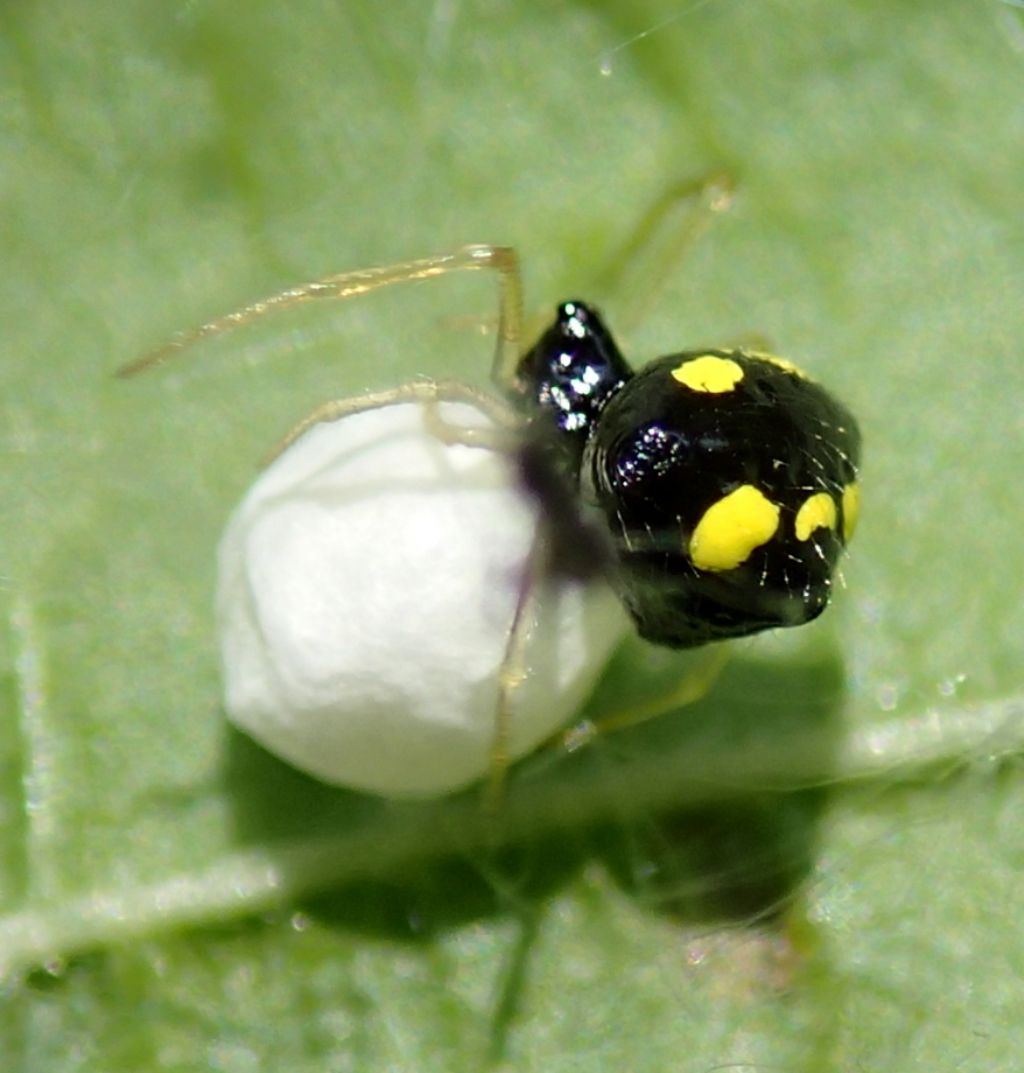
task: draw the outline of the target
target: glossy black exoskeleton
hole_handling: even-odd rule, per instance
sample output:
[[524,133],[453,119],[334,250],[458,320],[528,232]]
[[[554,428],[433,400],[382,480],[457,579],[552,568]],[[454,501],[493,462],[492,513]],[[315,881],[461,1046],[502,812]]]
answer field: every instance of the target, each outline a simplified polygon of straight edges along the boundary
[[689,350],[657,359],[636,373],[630,369],[596,310],[580,301],[561,304],[553,324],[521,359],[512,394],[528,417],[526,482],[538,495],[554,537],[555,559],[568,558],[579,575],[590,562],[609,575],[644,639],[681,649],[779,626],[795,626],[817,617],[828,603],[836,564],[856,522],[860,433],[850,412],[791,363],[773,355],[741,349]]

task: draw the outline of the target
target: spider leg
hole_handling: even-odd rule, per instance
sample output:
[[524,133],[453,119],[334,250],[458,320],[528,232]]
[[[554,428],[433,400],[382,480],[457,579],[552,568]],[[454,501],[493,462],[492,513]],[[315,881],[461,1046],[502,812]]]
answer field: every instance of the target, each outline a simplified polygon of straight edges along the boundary
[[[424,419],[428,431],[443,443],[479,447],[503,451],[511,451],[516,430],[522,422],[520,416],[500,400],[484,391],[458,381],[435,381],[423,379],[407,382],[385,390],[328,401],[319,405],[288,432],[263,459],[263,465],[270,464],[298,439],[318,424],[338,421],[355,414],[411,402],[418,402],[424,405]],[[478,427],[454,425],[445,420],[438,407],[444,402],[468,404],[483,412],[493,423],[492,427]]]
[[488,778],[484,788],[483,807],[489,813],[497,813],[502,803],[507,772],[510,765],[509,742],[513,715],[512,708],[516,692],[529,675],[526,653],[540,585],[545,573],[546,555],[543,527],[537,528],[520,580],[515,607],[498,676],[498,688]]
[[699,665],[688,668],[672,689],[663,694],[644,700],[626,708],[592,720],[585,720],[569,728],[551,742],[571,753],[592,742],[598,737],[631,727],[674,710],[685,707],[701,699],[710,692],[728,662],[731,648],[725,644],[713,644],[703,648]]
[[119,368],[115,375],[125,378],[165,363],[178,353],[204,340],[248,324],[270,313],[316,299],[346,299],[396,284],[439,277],[455,271],[489,269],[497,273],[499,294],[497,340],[491,375],[498,385],[511,384],[518,363],[522,322],[522,286],[517,256],[512,248],[493,245],[467,245],[445,254],[383,266],[339,273],[283,290],[179,334],[162,345]]
[[623,296],[622,315],[616,318],[626,332],[633,331],[641,323],[676,268],[688,255],[718,214],[728,210],[734,198],[735,182],[727,173],[716,173],[699,179],[676,182],[666,190],[647,211],[627,241],[610,263],[599,283],[599,293]]

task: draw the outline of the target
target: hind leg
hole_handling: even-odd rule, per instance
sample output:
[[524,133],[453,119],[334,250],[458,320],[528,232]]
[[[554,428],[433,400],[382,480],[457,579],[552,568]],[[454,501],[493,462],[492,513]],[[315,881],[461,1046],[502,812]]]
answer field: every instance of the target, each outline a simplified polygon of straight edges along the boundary
[[585,720],[568,729],[555,740],[554,744],[572,753],[599,737],[634,726],[701,700],[711,691],[728,662],[730,651],[729,645],[720,643],[705,647],[700,654],[698,665],[690,668],[682,675],[673,688],[662,694],[593,720]]

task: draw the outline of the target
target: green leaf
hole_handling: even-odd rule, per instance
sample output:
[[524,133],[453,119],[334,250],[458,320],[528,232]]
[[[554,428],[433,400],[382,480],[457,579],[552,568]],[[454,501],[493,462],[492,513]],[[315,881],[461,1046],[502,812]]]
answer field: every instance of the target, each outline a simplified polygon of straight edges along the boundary
[[[1013,1069],[1020,1053],[1022,722],[1024,455],[1021,433],[1024,241],[1021,81],[1024,20],[1013,2],[584,3],[115,4],[6,5],[0,16],[0,242],[3,253],[0,439],[0,914],[0,1064],[4,1070],[445,1070],[515,1069],[702,1070],[722,1065],[814,1070]],[[613,326],[645,295],[600,288],[649,209],[676,184],[724,171],[738,180],[737,204],[663,280],[624,347],[637,358],[757,332],[831,386],[862,418],[867,448],[863,521],[835,609],[805,631],[742,644],[717,690],[686,712],[600,742],[579,756],[527,760],[497,821],[482,815],[473,793],[420,806],[379,801],[314,784],[224,727],[211,600],[217,535],[264,449],[317,402],[423,374],[485,379],[489,345],[447,321],[490,314],[488,281],[454,278],[288,315],[198,348],[175,365],[124,384],[109,374],[176,331],[307,277],[488,241],[515,244],[524,260],[530,309],[599,290]],[[594,709],[624,701],[677,664],[629,646],[612,665]]]

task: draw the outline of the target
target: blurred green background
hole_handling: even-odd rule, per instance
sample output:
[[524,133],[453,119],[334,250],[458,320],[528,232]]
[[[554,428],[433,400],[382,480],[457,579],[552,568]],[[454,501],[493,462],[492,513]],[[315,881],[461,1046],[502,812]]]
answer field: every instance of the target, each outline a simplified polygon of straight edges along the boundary
[[[226,1070],[705,1070],[727,1064],[779,1069],[990,1070],[1016,1068],[1021,1051],[1022,669],[1024,306],[1024,18],[1018,4],[993,0],[824,4],[808,0],[541,4],[490,1],[62,3],[0,8],[0,503],[0,1066],[6,1071]],[[216,538],[263,450],[316,402],[421,374],[484,378],[490,345],[444,319],[491,312],[489,280],[452,279],[280,317],[128,384],[108,374],[180,328],[316,274],[438,252],[467,241],[511,243],[521,251],[530,309],[595,292],[650,206],[675,183],[723,170],[738,180],[737,204],[668,277],[644,321],[621,341],[635,359],[757,332],[820,377],[861,416],[867,444],[864,517],[835,609],[806,631],[742,644],[721,686],[702,704],[558,763],[542,756],[517,772],[496,848],[471,794],[427,806],[396,805],[316,786],[224,728],[211,608]],[[665,667],[630,649],[611,667],[601,700],[610,704]],[[611,323],[637,296],[602,295]]]

